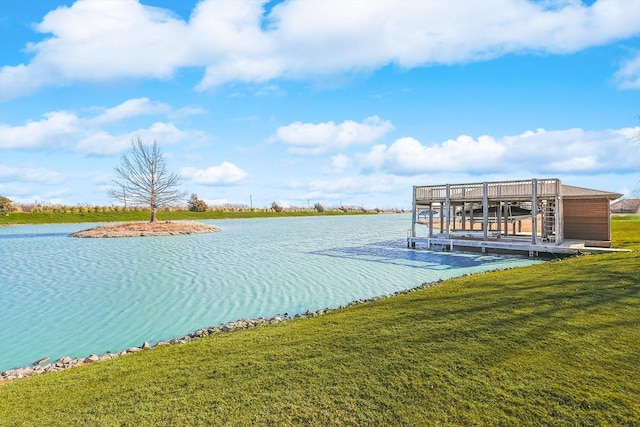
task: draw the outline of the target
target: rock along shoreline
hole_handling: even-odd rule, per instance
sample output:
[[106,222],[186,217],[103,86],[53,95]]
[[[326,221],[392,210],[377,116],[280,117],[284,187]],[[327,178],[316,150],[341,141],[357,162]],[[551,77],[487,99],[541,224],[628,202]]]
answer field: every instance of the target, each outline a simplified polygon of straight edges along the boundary
[[[393,293],[364,299],[359,299],[334,308],[327,308],[314,311],[308,310],[303,313],[299,313],[292,316],[287,313],[270,317],[262,317],[255,319],[240,319],[236,321],[199,329],[183,337],[175,337],[167,341],[159,341],[153,345],[145,341],[138,347],[130,347],[115,353],[109,352],[101,355],[92,354],[85,358],[73,358],[65,356],[52,363],[48,357],[42,358],[27,366],[0,372],[0,385],[8,381],[40,375],[53,372],[57,372],[72,368],[115,358],[168,345],[177,345],[185,343],[212,335],[263,326],[271,325],[298,319],[316,317],[352,306],[358,305],[419,291],[436,285],[447,279],[439,279],[431,282],[426,282],[416,287],[397,291]],[[518,267],[505,267],[478,273],[469,273],[461,275],[460,277],[512,269]]]
[[442,279],[436,281],[424,283],[417,287],[399,291],[391,294],[364,299],[360,299],[352,301],[346,305],[341,305],[335,308],[327,308],[314,311],[309,310],[305,312],[292,315],[288,313],[271,317],[262,317],[255,319],[240,319],[236,321],[199,329],[183,337],[175,337],[167,341],[162,340],[154,344],[145,341],[138,347],[130,347],[115,353],[111,352],[103,354],[92,354],[87,357],[72,358],[65,356],[51,363],[49,357],[42,358],[27,366],[0,372],[0,383],[69,369],[135,353],[150,350],[168,345],[177,345],[182,344],[211,335],[230,332],[262,326],[271,325],[298,319],[316,317],[351,306],[367,303],[428,288],[442,282]]

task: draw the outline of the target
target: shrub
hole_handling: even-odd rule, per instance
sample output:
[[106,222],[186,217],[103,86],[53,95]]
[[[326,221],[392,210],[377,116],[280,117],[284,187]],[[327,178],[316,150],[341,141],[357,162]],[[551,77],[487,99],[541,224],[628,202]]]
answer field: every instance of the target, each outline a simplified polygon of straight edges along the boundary
[[187,206],[189,211],[198,212],[203,212],[207,210],[208,208],[207,204],[202,200],[197,198],[197,194],[193,193],[187,203]]
[[16,209],[12,204],[11,200],[9,198],[2,196],[0,196],[0,214],[6,214],[15,211]]

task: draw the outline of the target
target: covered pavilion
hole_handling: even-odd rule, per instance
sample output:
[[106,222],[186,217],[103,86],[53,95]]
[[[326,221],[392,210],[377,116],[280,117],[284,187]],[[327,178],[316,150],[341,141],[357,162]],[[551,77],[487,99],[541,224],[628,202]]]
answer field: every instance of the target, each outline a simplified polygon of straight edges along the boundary
[[[426,244],[429,249],[436,247],[455,248],[479,248],[484,252],[492,249],[504,251],[526,251],[533,256],[540,252],[561,253],[599,252],[611,248],[610,203],[623,195],[616,193],[566,185],[556,178],[534,179],[527,180],[485,182],[420,186],[413,186],[412,226],[407,235],[408,246],[414,248],[419,244]],[[426,227],[426,236],[420,233]]]

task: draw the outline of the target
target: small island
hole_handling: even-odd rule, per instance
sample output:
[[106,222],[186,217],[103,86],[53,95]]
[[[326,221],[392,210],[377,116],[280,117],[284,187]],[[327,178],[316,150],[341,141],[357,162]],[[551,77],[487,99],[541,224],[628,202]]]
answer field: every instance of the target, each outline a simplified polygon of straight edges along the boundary
[[70,237],[87,238],[104,238],[162,236],[194,234],[216,232],[221,230],[217,227],[194,222],[183,222],[155,221],[153,222],[139,222],[100,226],[80,231],[70,234]]
[[[138,136],[137,140],[132,140],[132,146],[129,152],[122,155],[121,163],[115,170],[118,177],[116,189],[109,190],[110,196],[116,199],[121,199],[126,206],[127,200],[134,205],[143,206],[148,206],[150,210],[150,221],[101,226],[72,233],[70,237],[88,238],[164,236],[206,233],[221,231],[216,227],[194,222],[182,222],[158,221],[156,217],[157,209],[169,206],[183,199],[187,193],[177,190],[180,180],[179,175],[169,172],[166,168],[164,159],[155,141],[151,144],[146,144]],[[192,198],[197,200],[195,193]]]

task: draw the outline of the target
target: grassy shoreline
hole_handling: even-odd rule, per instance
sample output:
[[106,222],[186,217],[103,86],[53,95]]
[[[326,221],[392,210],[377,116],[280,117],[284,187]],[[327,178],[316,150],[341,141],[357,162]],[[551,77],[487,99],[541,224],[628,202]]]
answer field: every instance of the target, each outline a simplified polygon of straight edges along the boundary
[[[142,221],[148,221],[150,217],[150,210],[131,210],[127,211],[56,212],[14,212],[4,215],[0,215],[0,225],[24,225],[47,224],[81,223],[119,222]],[[323,216],[377,214],[375,211],[361,212],[345,212],[341,210],[320,212],[312,211],[287,211],[279,212],[259,210],[233,211],[211,210],[203,212],[193,212],[186,210],[176,210],[172,211],[158,211],[158,221],[231,219],[238,218],[261,218],[301,216]]]
[[529,267],[467,276],[442,282],[437,286],[336,311],[317,317],[207,337],[184,345],[164,347],[58,373],[16,381],[0,386],[0,425],[296,425],[515,425],[636,425],[640,415],[640,275],[640,216],[612,221],[614,245],[634,252],[576,257]]

